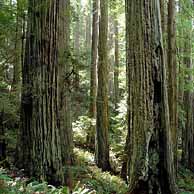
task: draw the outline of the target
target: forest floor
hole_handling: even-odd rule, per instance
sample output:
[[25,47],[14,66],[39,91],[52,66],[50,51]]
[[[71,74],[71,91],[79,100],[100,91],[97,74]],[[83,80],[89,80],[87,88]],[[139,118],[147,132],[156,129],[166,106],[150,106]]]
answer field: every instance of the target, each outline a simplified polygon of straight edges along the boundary
[[184,194],[194,194],[194,173],[193,173],[189,170],[186,169],[182,167],[180,167],[178,173],[178,179],[177,183],[179,188],[181,192],[179,193]]
[[[79,148],[75,148],[75,154],[76,166],[72,167],[73,186],[72,193],[75,194],[126,194],[128,186],[124,181],[117,176],[112,175],[107,172],[103,172],[95,165],[94,156],[93,154],[89,152]],[[7,170],[0,168],[0,194],[71,194],[67,187],[56,188],[46,183],[39,183],[34,179],[25,177],[22,171],[17,171],[17,169]],[[188,170],[181,167],[178,174],[178,181],[177,183],[180,190],[180,194],[194,194],[194,174]]]

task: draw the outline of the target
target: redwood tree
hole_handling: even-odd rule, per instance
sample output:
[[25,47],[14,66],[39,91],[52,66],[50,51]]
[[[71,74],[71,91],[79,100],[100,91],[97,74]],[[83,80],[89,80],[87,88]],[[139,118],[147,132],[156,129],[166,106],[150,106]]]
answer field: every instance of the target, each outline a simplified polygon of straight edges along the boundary
[[168,5],[168,40],[167,38],[168,46],[167,54],[168,74],[168,94],[169,106],[170,124],[170,128],[172,132],[173,147],[175,163],[175,167],[177,167],[177,135],[178,121],[177,102],[178,98],[177,87],[177,77],[176,58],[176,37],[175,18],[175,0],[169,0]]
[[107,54],[108,50],[107,40],[108,32],[108,0],[101,0],[100,3],[100,11],[99,32],[99,41],[98,52],[99,56],[98,71],[98,81],[97,102],[97,111],[96,132],[96,136],[97,140],[96,145],[96,162],[98,167],[102,168],[102,170],[109,170],[110,168],[109,157],[109,148],[108,133],[109,125],[108,104],[108,58]]
[[159,0],[126,0],[126,35],[127,47],[128,89],[129,93],[128,102],[128,129],[129,141],[128,158],[129,194],[160,194],[173,194],[177,193],[176,189],[175,178],[173,154],[169,117],[168,99],[166,81],[166,68],[163,53],[163,45],[161,25]]
[[[93,15],[92,22],[92,41],[91,60],[91,66],[90,85],[90,97],[89,114],[90,118],[95,119],[96,119],[96,105],[97,87],[97,67],[98,49],[98,18],[99,0],[93,0],[93,7],[92,11]],[[95,127],[90,126],[92,127],[91,128],[87,136],[87,144],[90,146],[88,147],[94,148],[95,140]]]
[[[20,135],[19,158],[19,162],[29,175],[39,177],[39,179],[48,181],[54,184],[58,184],[65,181],[64,180],[62,165],[71,165],[72,159],[72,136],[71,127],[68,120],[69,118],[68,99],[67,101],[68,91],[66,82],[68,71],[68,63],[69,17],[69,0],[49,0],[51,1],[44,0],[40,1],[36,0],[28,0],[28,24],[25,57],[23,69],[22,73],[23,81],[22,85],[21,120],[22,125]],[[68,184],[69,178],[68,173],[65,177],[66,184]]]

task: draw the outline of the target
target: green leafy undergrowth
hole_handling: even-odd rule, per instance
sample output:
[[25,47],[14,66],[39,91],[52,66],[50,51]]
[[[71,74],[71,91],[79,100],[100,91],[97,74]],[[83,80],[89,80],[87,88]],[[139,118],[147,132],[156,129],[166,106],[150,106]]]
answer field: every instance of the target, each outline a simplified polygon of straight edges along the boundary
[[1,168],[0,171],[0,194],[71,194],[69,193],[76,194],[93,194],[97,193],[93,190],[89,188],[86,188],[85,185],[80,185],[80,183],[79,181],[71,193],[68,187],[62,186],[64,187],[57,188],[51,185],[49,185],[45,182],[39,183],[41,182],[33,181],[29,183],[29,180],[25,178],[21,178],[19,177],[15,178],[11,178],[4,169]]
[[77,172],[80,176],[82,174],[82,177],[78,177],[81,179],[81,183],[92,189],[96,191],[97,194],[126,194],[127,192],[128,187],[127,186],[123,180],[117,176],[112,175],[108,172],[103,172],[95,165],[94,156],[92,153],[77,148],[73,151],[75,151],[76,159],[78,165],[82,173],[77,171]]
[[14,178],[10,176],[8,172],[2,168],[0,168],[0,194],[59,194],[71,194],[69,193],[76,194],[127,194],[127,186],[123,180],[116,176],[112,175],[108,172],[103,172],[95,165],[94,156],[93,154],[87,151],[81,149],[75,148],[74,153],[75,151],[75,155],[76,165],[71,168],[72,176],[73,178],[74,188],[71,193],[68,188],[64,186],[57,188],[51,185],[49,185],[45,182],[39,183],[41,182],[34,181],[34,179],[28,179],[24,177],[18,177]]
[[77,145],[82,145],[82,147],[85,143],[86,145],[86,140],[88,132],[91,131],[91,127],[92,129],[95,125],[95,119],[92,119],[87,116],[80,116],[74,123],[73,121],[72,127],[73,125],[73,129],[74,143]]
[[181,191],[180,194],[194,194],[194,173],[193,173],[189,170],[182,167],[180,167],[178,175],[178,183],[177,181],[178,186]]

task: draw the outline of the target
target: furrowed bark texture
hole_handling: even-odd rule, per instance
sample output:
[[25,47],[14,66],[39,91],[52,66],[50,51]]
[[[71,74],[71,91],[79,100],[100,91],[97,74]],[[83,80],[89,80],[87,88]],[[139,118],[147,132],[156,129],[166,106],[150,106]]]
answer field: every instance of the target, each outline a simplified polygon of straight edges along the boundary
[[166,31],[165,25],[166,27],[165,22],[166,24],[165,15],[165,6],[166,8],[165,4],[165,0],[160,0],[160,8],[161,12],[160,10],[161,14],[161,20],[162,30],[164,34]]
[[127,177],[128,173],[128,166],[129,160],[128,162],[129,158],[130,153],[129,155],[130,148],[129,150],[129,145],[130,141],[129,143],[130,138],[129,137],[129,133],[128,133],[126,138],[126,142],[125,144],[123,157],[122,162],[122,166],[120,174],[121,178],[127,183],[128,181]]
[[[99,0],[93,0],[93,9],[92,14],[93,12],[92,27],[92,41],[91,60],[91,65],[90,90],[90,101],[89,112],[89,116],[94,119],[96,119],[96,106],[97,88],[97,66],[98,48],[98,18]],[[88,134],[87,137],[87,143],[89,147],[94,148],[95,146],[95,127],[91,127],[91,129]]]
[[173,149],[174,155],[175,169],[177,169],[177,137],[178,119],[177,104],[178,100],[177,85],[177,77],[176,58],[176,37],[175,18],[175,1],[173,0],[169,0],[168,5],[168,49],[167,54],[168,74],[168,94],[169,106],[170,124],[170,128],[172,133]]
[[[68,68],[68,58],[67,60],[69,33],[69,12],[69,0],[56,0],[58,1],[50,0],[29,0],[28,19],[28,28],[25,54],[25,58],[22,75],[23,77],[22,100],[21,108],[22,112],[21,119],[22,124],[21,137],[21,144],[20,148],[21,152],[19,161],[22,161],[23,167],[31,176],[35,176],[54,184],[58,184],[64,181],[64,173],[62,167],[63,163],[66,165],[70,165],[72,160],[72,136],[69,118],[69,96],[66,81],[66,75]],[[68,174],[65,178],[66,184],[69,180]]]
[[160,7],[159,0],[126,0],[126,28],[127,32],[126,36],[127,46],[128,84],[128,89],[129,93],[128,104],[129,109],[128,120],[129,144],[129,148],[128,152],[129,156],[128,162],[129,190],[129,194],[168,194],[175,194],[176,190],[174,169],[174,165],[169,117],[168,99],[166,81],[166,69],[164,61],[162,39],[160,11]]
[[108,104],[108,58],[107,53],[108,47],[107,43],[108,29],[108,1],[106,0],[101,0],[100,3],[100,12],[99,33],[99,42],[98,51],[99,55],[98,72],[98,81],[97,102],[97,112],[96,133],[97,140],[96,145],[96,162],[98,167],[102,168],[102,170],[108,170],[110,169],[109,158],[109,150],[108,131],[109,125]]

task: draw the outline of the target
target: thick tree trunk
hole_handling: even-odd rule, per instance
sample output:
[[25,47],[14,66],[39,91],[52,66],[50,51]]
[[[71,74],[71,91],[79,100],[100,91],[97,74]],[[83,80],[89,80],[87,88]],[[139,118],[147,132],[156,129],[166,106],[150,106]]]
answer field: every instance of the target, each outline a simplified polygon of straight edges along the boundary
[[[91,65],[90,90],[90,97],[89,114],[90,118],[95,119],[96,119],[96,105],[97,87],[97,66],[98,48],[98,18],[99,0],[93,0],[93,13],[92,32],[92,41],[91,60]],[[95,127],[90,126],[92,127],[91,128],[87,135],[87,144],[90,148],[94,149],[95,147]]]
[[176,190],[172,142],[171,137],[169,118],[168,99],[166,81],[166,70],[163,53],[163,43],[162,36],[159,0],[126,0],[126,22],[127,54],[128,76],[128,87],[129,95],[128,102],[129,112],[128,117],[129,147],[128,171],[129,179],[129,193],[132,194],[173,194],[177,193]]
[[177,77],[176,58],[176,38],[175,19],[175,0],[169,0],[168,5],[168,50],[167,54],[168,74],[168,94],[169,108],[170,124],[170,128],[172,133],[173,149],[174,155],[175,169],[177,169],[177,143],[177,137],[178,119],[177,104],[178,100],[177,87]]
[[49,2],[45,0],[40,3],[36,0],[29,0],[28,21],[28,29],[24,65],[22,74],[23,78],[22,97],[22,101],[21,108],[22,112],[21,119],[22,125],[21,134],[20,156],[19,161],[22,162],[23,167],[30,175],[38,177],[42,180],[46,180],[51,183],[56,184],[66,181],[66,184],[70,184],[69,176],[64,176],[62,165],[70,165],[72,160],[72,135],[70,125],[68,120],[69,116],[68,103],[68,94],[66,86],[66,75],[68,67],[68,61],[67,56],[64,52],[68,52],[69,29],[69,15],[67,10],[69,10],[69,1],[58,0],[58,1],[51,0]]
[[107,43],[108,29],[108,0],[101,0],[100,3],[100,11],[99,34],[99,47],[98,51],[99,55],[98,74],[98,82],[97,103],[97,112],[96,133],[97,140],[96,145],[96,162],[98,167],[102,168],[102,170],[109,170],[110,168],[109,157],[109,146],[108,133],[109,125],[108,104],[108,58],[107,53],[108,47]]

